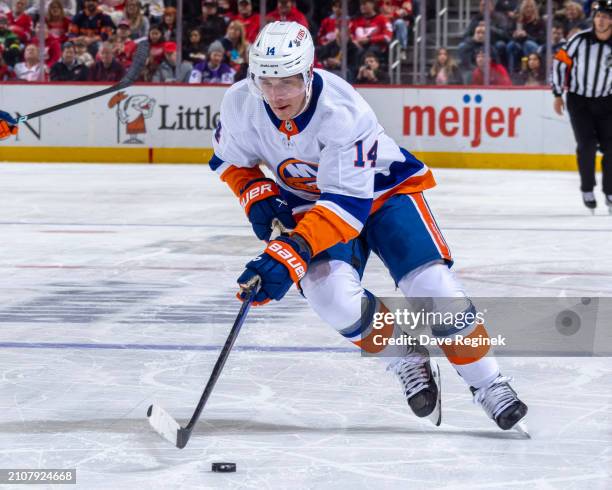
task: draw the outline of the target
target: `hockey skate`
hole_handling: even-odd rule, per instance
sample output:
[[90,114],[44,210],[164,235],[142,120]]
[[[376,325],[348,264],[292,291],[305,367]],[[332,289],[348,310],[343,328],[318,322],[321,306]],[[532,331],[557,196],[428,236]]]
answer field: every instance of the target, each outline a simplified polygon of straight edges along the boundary
[[608,206],[609,215],[610,213],[612,216],[612,194],[610,194],[605,196],[606,201],[606,205]]
[[595,214],[595,208],[597,207],[597,203],[593,192],[582,192],[582,196],[584,205],[589,209],[591,210],[592,214]]
[[436,362],[430,359],[427,349],[421,346],[415,346],[408,355],[396,361],[387,368],[395,373],[400,381],[409,406],[418,417],[426,417],[436,426],[441,425],[441,381],[439,368]]
[[469,387],[474,397],[474,402],[480,404],[491,419],[493,419],[502,430],[508,430],[513,428],[523,435],[529,437],[527,426],[524,420],[529,408],[518,397],[516,393],[509,385],[511,378],[505,377],[499,375],[492,383],[485,387],[477,389]]

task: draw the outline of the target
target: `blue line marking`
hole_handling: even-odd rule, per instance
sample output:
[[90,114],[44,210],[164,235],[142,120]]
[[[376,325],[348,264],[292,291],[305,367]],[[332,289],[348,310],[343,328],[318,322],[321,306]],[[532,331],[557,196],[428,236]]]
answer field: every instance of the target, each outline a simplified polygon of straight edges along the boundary
[[[73,343],[41,342],[0,342],[0,348],[50,349],[89,349],[112,350],[150,350],[173,351],[219,351],[222,346],[208,345],[182,345],[160,344],[130,344]],[[304,353],[313,352],[340,353],[354,353],[359,354],[359,349],[347,347],[322,347],[312,346],[308,347],[292,346],[259,346],[247,345],[245,346],[235,346],[232,350],[244,352],[300,352]]]

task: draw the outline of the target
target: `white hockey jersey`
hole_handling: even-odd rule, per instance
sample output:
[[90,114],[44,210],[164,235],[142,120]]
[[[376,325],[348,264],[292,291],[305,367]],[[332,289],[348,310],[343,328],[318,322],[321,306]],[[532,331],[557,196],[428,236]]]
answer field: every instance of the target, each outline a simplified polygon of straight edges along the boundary
[[222,101],[220,121],[213,139],[214,155],[210,162],[211,168],[230,184],[228,177],[240,169],[253,171],[261,163],[265,164],[274,174],[282,195],[292,209],[299,223],[296,231],[306,238],[315,253],[341,241],[348,241],[360,233],[369,215],[377,210],[387,198],[397,193],[415,193],[434,186],[435,182],[429,169],[385,134],[374,113],[365,100],[344,80],[326,71],[315,70],[310,104],[306,111],[292,120],[280,121],[264,101],[250,92],[246,80],[237,83],[228,89]]

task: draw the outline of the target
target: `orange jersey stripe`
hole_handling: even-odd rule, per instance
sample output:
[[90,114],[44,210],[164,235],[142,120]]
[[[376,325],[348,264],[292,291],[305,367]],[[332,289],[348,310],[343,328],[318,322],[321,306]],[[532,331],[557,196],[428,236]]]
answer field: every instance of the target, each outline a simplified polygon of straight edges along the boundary
[[[479,345],[481,344],[470,345],[454,343],[450,345],[442,344],[440,346],[450,362],[457,365],[463,365],[475,362],[487,355],[490,348],[490,345]],[[478,324],[474,330],[463,339],[489,338],[488,333],[483,324]]]
[[322,206],[315,206],[304,215],[297,226],[294,231],[306,240],[311,249],[313,257],[322,251],[340,242],[345,243],[358,236],[360,233],[332,211]]
[[240,197],[240,192],[249,181],[266,177],[259,167],[237,167],[232,165],[228,169],[224,171],[220,178],[223,181],[227,183],[237,197]]
[[417,207],[427,227],[443,258],[450,260],[451,256],[449,248],[446,243],[438,226],[426,203],[421,192],[416,194],[411,194],[410,196]]
[[416,177],[411,177],[402,183],[395,187],[376,199],[373,204],[370,215],[379,210],[387,200],[397,194],[410,194],[420,192],[435,187],[436,183],[432,172],[429,169],[424,175]]

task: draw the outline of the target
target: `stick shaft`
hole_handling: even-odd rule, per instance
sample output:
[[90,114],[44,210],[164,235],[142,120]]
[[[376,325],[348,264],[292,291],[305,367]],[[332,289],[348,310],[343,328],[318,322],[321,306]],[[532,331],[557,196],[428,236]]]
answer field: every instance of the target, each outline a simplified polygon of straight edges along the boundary
[[253,298],[256,292],[253,288],[243,300],[242,306],[238,314],[226,341],[216,362],[212,372],[192,417],[186,427],[179,430],[177,446],[183,448],[189,439],[192,431],[199,418],[216,383],[223,369],[251,306]]
[[74,99],[28,114],[19,118],[18,121],[23,122],[53,112],[93,99],[124,88],[124,84],[120,83],[96,92]]

